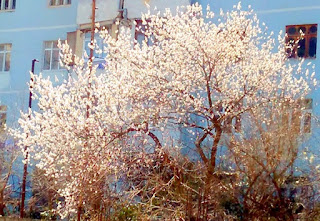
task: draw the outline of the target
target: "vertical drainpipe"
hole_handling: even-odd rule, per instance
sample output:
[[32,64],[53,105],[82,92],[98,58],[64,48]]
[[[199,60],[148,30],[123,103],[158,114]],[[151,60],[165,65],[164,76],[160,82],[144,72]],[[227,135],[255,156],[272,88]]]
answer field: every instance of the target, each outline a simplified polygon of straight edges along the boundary
[[120,0],[119,2],[119,6],[118,10],[119,14],[118,13],[117,19],[118,19],[122,20],[124,17],[124,12],[125,14],[124,10],[125,12],[124,4],[124,0]]
[[119,12],[120,12],[122,17],[123,17],[122,14],[123,14],[124,6],[124,0],[120,0],[119,3]]

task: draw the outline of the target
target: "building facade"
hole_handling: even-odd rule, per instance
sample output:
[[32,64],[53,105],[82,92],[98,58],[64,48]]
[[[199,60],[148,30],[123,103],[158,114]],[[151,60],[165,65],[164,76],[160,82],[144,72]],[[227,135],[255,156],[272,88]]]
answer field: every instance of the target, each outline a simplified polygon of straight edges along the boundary
[[[67,40],[76,55],[82,57],[84,52],[89,53],[91,18],[91,8],[92,0],[35,0],[31,1],[13,0],[0,0],[0,128],[6,122],[9,127],[15,127],[21,111],[28,109],[28,101],[29,93],[27,84],[30,79],[31,61],[37,59],[34,70],[35,74],[41,73],[46,77],[52,77],[57,76],[60,80],[68,77],[68,71],[61,67],[59,61],[59,50],[57,46],[57,40]],[[296,41],[300,36],[300,31],[305,33],[304,40],[299,43],[299,47],[295,47],[290,53],[290,62],[296,63],[298,59],[305,58],[306,64],[310,62],[315,65],[316,77],[319,81],[319,59],[317,55],[317,28],[320,21],[318,14],[320,10],[320,3],[315,4],[313,0],[300,1],[296,0],[289,1],[263,0],[242,0],[242,6],[245,10],[250,5],[258,15],[260,21],[265,23],[269,31],[276,34],[283,31],[283,38],[287,32],[287,41]],[[136,27],[141,18],[141,14],[148,11],[148,4],[151,11],[155,8],[163,12],[167,7],[174,11],[177,6],[187,5],[197,2],[205,8],[208,3],[217,15],[221,7],[224,11],[231,10],[238,1],[232,0],[147,0],[97,0],[95,21],[106,27],[115,38],[120,27],[130,28],[132,38],[139,40],[145,37],[136,31]],[[320,115],[319,100],[319,91],[315,90],[310,95],[306,110],[301,116],[301,130],[305,132],[309,138],[308,142],[313,149],[317,148],[319,130],[317,118],[311,117]],[[103,60],[104,54],[95,54],[95,62],[99,64],[99,68],[103,69]],[[102,47],[103,43],[97,34],[96,39],[98,45]]]
[[14,126],[18,119],[20,110],[25,110],[28,106],[28,96],[29,96],[27,83],[30,79],[29,71],[31,70],[31,64],[33,59],[40,61],[35,64],[35,73],[41,72],[45,75],[57,74],[62,76],[66,74],[64,70],[59,67],[57,56],[59,52],[54,45],[58,39],[63,40],[67,38],[67,33],[76,30],[77,0],[69,0],[59,1],[53,0],[49,1],[37,0],[32,2],[15,0],[9,0],[5,1],[0,1],[7,7],[1,7],[0,12],[0,42],[0,102],[7,111],[7,125]]
[[[91,21],[91,8],[92,0],[35,0],[31,4],[26,1],[14,0],[5,0],[0,2],[0,23],[0,104],[1,124],[7,123],[10,127],[15,126],[21,110],[28,108],[28,98],[29,94],[27,84],[30,80],[29,72],[31,69],[31,65],[33,58],[39,60],[35,65],[35,75],[41,72],[44,77],[51,77],[56,76],[60,79],[64,79],[68,76],[68,72],[59,64],[59,50],[57,46],[57,40],[67,40],[73,50],[77,56],[82,57],[84,50],[88,55],[89,50]],[[131,29],[132,37],[135,38],[135,26],[133,21],[141,19],[141,13],[148,12],[148,4],[151,10],[157,7],[157,10],[164,11],[166,7],[174,10],[178,6],[190,4],[190,0],[105,0],[96,0],[96,12],[95,21],[106,27],[112,35],[116,36],[116,32],[120,27],[115,23],[121,20],[120,26],[126,27]],[[104,54],[95,54],[97,63],[103,63]],[[99,46],[102,46],[102,41],[97,33],[96,38]],[[100,64],[99,68],[104,68]]]
[[[287,43],[292,45],[294,49],[287,51],[290,63],[298,63],[300,59],[305,59],[304,65],[314,65],[315,69],[315,77],[319,83],[320,77],[319,71],[320,65],[320,61],[318,53],[319,49],[317,36],[319,35],[317,29],[320,22],[319,11],[320,13],[320,2],[316,2],[312,0],[299,1],[295,0],[289,2],[281,0],[261,0],[257,1],[251,0],[241,0],[242,10],[252,10],[257,14],[261,28],[267,27],[266,31],[269,33],[274,32],[274,38],[277,39],[278,34],[281,32],[282,37],[285,38]],[[318,118],[320,113],[320,108],[319,104],[320,100],[320,96],[319,91],[316,86],[309,95],[306,100],[305,109],[300,116],[293,116],[295,117],[299,117],[301,122],[300,127],[300,132],[304,133],[307,139],[302,146],[310,148],[311,152],[319,153],[318,147],[320,131]],[[205,9],[208,4],[217,17],[219,16],[220,8],[224,11],[231,11],[239,1],[233,0],[226,0],[222,1],[216,0],[196,0]]]
[[[92,0],[35,0],[31,1],[15,0],[0,0],[0,140],[0,149],[5,145],[12,145],[12,140],[2,139],[5,135],[3,129],[5,124],[9,127],[17,127],[20,111],[26,112],[28,107],[29,95],[28,83],[30,82],[30,72],[32,68],[32,62],[35,58],[37,61],[34,66],[34,74],[38,75],[40,73],[45,77],[49,77],[53,80],[55,76],[61,80],[68,78],[68,71],[60,65],[59,56],[58,40],[67,40],[73,51],[78,57],[83,57],[85,53],[89,54],[90,35],[91,25]],[[174,10],[177,6],[190,4],[190,0],[96,0],[96,11],[95,22],[99,22],[101,27],[106,27],[115,38],[117,31],[121,27],[129,28],[133,38],[145,37],[136,33],[135,21],[141,20],[141,13],[148,11],[148,4],[151,9],[157,8],[157,10],[164,11],[166,7]],[[22,156],[19,157],[14,166],[15,175],[10,178],[9,182],[13,189],[19,189],[21,184],[23,167],[22,160]],[[104,58],[104,54],[95,53],[95,62],[99,65],[97,69],[103,69]],[[104,45],[98,34],[94,37],[100,47]],[[31,189],[27,188],[27,198],[31,197]],[[14,197],[19,198],[19,190]],[[36,104],[33,103],[32,108],[36,108]],[[32,169],[33,168],[29,168],[29,175]]]

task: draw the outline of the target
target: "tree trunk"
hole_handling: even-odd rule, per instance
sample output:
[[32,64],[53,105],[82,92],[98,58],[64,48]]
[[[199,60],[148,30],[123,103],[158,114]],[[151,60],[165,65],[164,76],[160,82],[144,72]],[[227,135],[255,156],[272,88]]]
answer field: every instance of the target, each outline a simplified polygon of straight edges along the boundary
[[78,207],[77,217],[77,221],[81,221],[81,206]]
[[2,190],[0,193],[0,216],[4,216],[4,210],[5,206],[4,201],[4,194]]
[[[24,209],[25,203],[26,187],[27,175],[28,159],[28,151],[26,154],[24,166],[23,175],[22,188],[21,197],[20,214],[20,218],[24,218]],[[26,146],[25,149],[26,151]]]

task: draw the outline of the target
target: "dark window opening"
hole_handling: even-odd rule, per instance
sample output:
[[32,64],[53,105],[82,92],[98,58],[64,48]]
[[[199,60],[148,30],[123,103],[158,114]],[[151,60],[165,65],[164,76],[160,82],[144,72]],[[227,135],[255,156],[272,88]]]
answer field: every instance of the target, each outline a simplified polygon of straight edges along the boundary
[[8,10],[9,8],[9,0],[5,0],[5,10]]
[[288,59],[289,58],[315,58],[316,56],[317,34],[317,24],[310,24],[306,25],[290,25],[286,26],[286,41],[287,47],[286,51]]
[[71,0],[50,0],[50,4],[48,5],[52,6],[56,6],[67,5],[71,4]]
[[[154,44],[154,36],[147,36],[145,32],[146,32],[147,28],[147,24],[143,24],[142,20],[136,20],[135,38],[137,40],[138,44],[142,45],[142,42],[146,40],[147,37],[147,45],[150,46]],[[147,22],[149,22],[148,20]]]
[[305,56],[305,52],[306,46],[305,48],[306,42],[306,40],[304,39],[300,39],[302,40],[299,40],[298,44],[297,53],[298,57],[303,57]]
[[317,41],[317,37],[312,37],[311,39],[310,37],[309,44],[309,56],[312,57],[316,57],[316,51]]

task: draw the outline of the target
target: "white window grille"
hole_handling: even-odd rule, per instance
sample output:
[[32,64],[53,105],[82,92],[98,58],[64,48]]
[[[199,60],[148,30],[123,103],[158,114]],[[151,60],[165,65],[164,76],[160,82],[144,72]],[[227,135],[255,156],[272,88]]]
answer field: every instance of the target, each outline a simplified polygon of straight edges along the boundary
[[57,45],[58,45],[58,41],[45,41],[44,44],[44,55],[43,66],[43,70],[55,70],[64,69],[64,68],[60,66],[59,57],[60,59],[60,50]]
[[16,0],[0,0],[0,11],[10,10],[14,10],[16,7]]
[[0,44],[0,72],[6,72],[10,71],[11,52],[11,44]]
[[57,6],[66,5],[70,5],[71,4],[71,0],[50,0],[50,6]]
[[312,124],[312,111],[313,99],[307,98],[303,98],[305,99],[300,99],[298,102],[298,106],[292,110],[288,110],[288,111],[283,117],[283,124],[287,125],[291,125],[294,129],[296,133],[306,134],[310,134],[312,131],[311,122]]

